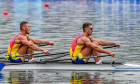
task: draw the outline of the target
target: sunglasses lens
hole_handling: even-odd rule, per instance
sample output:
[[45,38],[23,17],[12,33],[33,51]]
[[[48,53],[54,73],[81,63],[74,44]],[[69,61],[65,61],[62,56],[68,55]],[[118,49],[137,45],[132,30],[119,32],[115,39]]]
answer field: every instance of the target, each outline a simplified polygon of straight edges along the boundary
[[90,29],[93,31],[93,28]]

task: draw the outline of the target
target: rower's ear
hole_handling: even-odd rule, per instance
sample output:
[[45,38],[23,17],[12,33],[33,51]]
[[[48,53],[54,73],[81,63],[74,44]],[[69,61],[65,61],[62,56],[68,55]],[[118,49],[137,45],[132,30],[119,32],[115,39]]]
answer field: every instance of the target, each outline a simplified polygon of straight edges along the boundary
[[88,30],[88,28],[85,28],[84,31],[87,32]]
[[25,25],[23,28],[22,26],[22,30],[25,30],[26,29]]

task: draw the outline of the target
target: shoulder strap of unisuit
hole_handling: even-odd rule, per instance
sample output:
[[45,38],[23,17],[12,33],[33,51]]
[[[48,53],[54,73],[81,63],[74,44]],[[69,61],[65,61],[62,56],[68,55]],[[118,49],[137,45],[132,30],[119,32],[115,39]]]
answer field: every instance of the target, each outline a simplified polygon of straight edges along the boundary
[[12,39],[14,39],[14,43],[19,44],[22,42],[19,43],[16,43],[15,40],[16,37],[20,35],[24,35],[21,33],[16,34],[18,35],[14,35],[16,36]]

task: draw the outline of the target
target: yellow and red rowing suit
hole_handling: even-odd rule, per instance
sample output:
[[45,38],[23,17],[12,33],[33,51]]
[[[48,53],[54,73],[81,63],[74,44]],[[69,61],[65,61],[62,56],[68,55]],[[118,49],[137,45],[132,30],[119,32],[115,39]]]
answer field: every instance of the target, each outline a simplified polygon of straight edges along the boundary
[[[77,44],[77,40],[83,36],[84,36],[86,35],[82,34],[78,36],[73,40],[73,41],[71,45],[70,52],[70,56],[71,58],[75,56],[83,57],[81,53],[80,52],[87,46],[85,45],[79,45]],[[84,59],[82,59],[80,60],[75,61],[73,59],[72,62],[74,64],[85,64],[86,62],[86,60]]]
[[[17,53],[19,49],[23,46],[23,43],[15,43],[15,38],[20,35],[24,35],[21,33],[19,33],[15,35],[11,40],[9,44],[8,51],[8,55],[20,55]],[[17,63],[22,62],[25,60],[21,57],[14,57],[16,58],[11,58],[10,61],[11,62]]]

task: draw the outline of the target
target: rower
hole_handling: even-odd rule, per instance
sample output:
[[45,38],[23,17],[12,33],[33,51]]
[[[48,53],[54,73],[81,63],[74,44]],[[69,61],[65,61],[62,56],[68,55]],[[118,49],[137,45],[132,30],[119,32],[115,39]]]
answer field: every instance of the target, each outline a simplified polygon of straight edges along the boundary
[[[117,45],[115,46],[120,47],[120,44],[118,43],[111,42],[103,40],[98,40],[92,37],[91,37],[93,30],[93,28],[92,23],[87,22],[85,23],[84,23],[82,27],[83,29],[83,33],[76,37],[73,41],[71,45],[70,52],[70,56],[71,58],[78,57],[80,58],[90,56],[100,56],[100,53],[106,53],[112,56],[113,57],[117,54],[113,52],[112,52],[102,48],[103,47],[98,46],[101,45],[105,46],[112,45]],[[87,63],[89,59],[83,59],[73,60],[72,58],[72,63],[75,64],[83,64]],[[94,59],[96,64],[102,64],[101,57],[97,57],[95,58]]]
[[[36,45],[34,44],[42,44],[47,43],[49,45],[54,45],[54,42],[52,41],[47,41],[38,39],[34,39],[28,36],[29,32],[30,34],[30,29],[31,29],[28,22],[24,21],[20,23],[20,32],[15,35],[11,40],[9,44],[8,51],[8,55],[18,55],[29,54],[34,53],[34,49],[35,50],[43,51],[44,54],[49,54],[50,52],[50,51],[39,47]],[[11,57],[10,62],[17,63],[24,62],[25,58],[26,57],[14,57],[16,58],[12,58]],[[28,60],[29,62],[33,62],[33,57],[35,56],[31,55],[29,57],[28,55]]]

